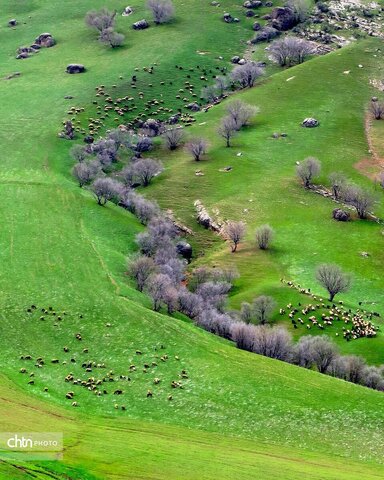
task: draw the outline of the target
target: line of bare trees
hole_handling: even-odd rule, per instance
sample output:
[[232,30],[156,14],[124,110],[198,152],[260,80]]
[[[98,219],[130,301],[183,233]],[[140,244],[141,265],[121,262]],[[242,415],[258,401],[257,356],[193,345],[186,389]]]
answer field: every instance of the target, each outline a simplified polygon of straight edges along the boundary
[[[357,214],[360,219],[366,219],[377,201],[375,197],[370,190],[367,189],[354,184],[347,179],[344,174],[337,172],[330,173],[329,179],[333,196],[335,200],[349,205],[354,208]],[[296,173],[305,188],[310,188],[313,184],[314,180],[318,177],[321,171],[321,164],[319,160],[313,157],[308,157],[296,167]]]
[[[333,342],[326,336],[304,336],[295,344],[286,328],[267,325],[276,306],[273,297],[264,296],[256,297],[251,304],[243,302],[240,312],[226,310],[227,297],[238,274],[234,269],[223,270],[216,268],[199,267],[193,271],[186,285],[186,263],[177,253],[178,232],[172,223],[158,213],[149,221],[147,231],[138,235],[137,241],[141,254],[128,260],[128,271],[136,283],[138,289],[147,293],[151,297],[153,309],[158,312],[163,306],[169,314],[179,311],[191,318],[199,326],[212,333],[234,341],[238,348],[294,364],[307,369],[315,369],[320,373],[329,375],[384,392],[384,368],[368,366],[361,357],[353,356],[341,356]],[[329,290],[331,300],[336,293],[344,291],[348,288],[345,275],[337,267],[323,265],[318,268],[318,280]]]

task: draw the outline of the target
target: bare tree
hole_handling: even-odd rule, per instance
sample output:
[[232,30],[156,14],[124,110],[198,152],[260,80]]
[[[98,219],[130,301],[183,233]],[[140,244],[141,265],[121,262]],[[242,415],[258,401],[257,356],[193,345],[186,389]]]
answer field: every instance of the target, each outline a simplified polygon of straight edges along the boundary
[[130,179],[134,182],[136,181],[145,187],[149,185],[154,177],[158,175],[163,171],[163,167],[161,162],[149,158],[145,158],[136,161],[132,163],[124,169],[124,177],[127,183]]
[[200,161],[202,154],[203,156],[206,152],[208,147],[208,144],[206,140],[202,138],[198,137],[192,139],[187,143],[186,148],[189,153],[191,153],[195,161]]
[[205,99],[208,102],[214,102],[218,97],[218,92],[215,86],[214,85],[210,85],[205,87],[204,87],[201,92],[201,98]]
[[80,163],[85,161],[89,155],[88,151],[87,151],[86,147],[79,144],[74,144],[70,150],[70,154],[72,158],[77,162],[75,163]]
[[204,304],[202,298],[198,295],[194,293],[189,291],[185,288],[182,288],[179,293],[179,303],[180,311],[186,315],[190,318],[194,319],[202,312]]
[[306,368],[310,368],[315,365],[320,373],[326,373],[327,371],[338,354],[335,344],[326,336],[303,336],[295,346],[294,353],[295,363]]
[[148,0],[147,4],[149,8],[152,12],[154,19],[155,24],[161,24],[169,22],[173,18],[174,14],[174,9],[173,4],[171,0]]
[[227,77],[220,75],[222,76],[216,76],[215,81],[215,87],[217,91],[217,93],[219,97],[223,97],[225,93],[229,86],[229,82],[227,78]]
[[250,303],[246,302],[242,302],[241,305],[240,317],[242,321],[248,324],[252,322],[253,316],[252,307]]
[[255,237],[257,244],[260,249],[264,250],[268,249],[269,245],[273,238],[274,234],[274,232],[272,228],[268,225],[263,225],[259,227],[258,227],[255,232]]
[[319,283],[328,291],[330,296],[329,299],[332,302],[336,294],[346,292],[350,288],[351,282],[351,277],[343,272],[339,266],[332,264],[321,264],[317,269],[316,273],[316,277]]
[[167,306],[167,313],[171,315],[172,314],[176,311],[179,306],[179,298],[178,291],[176,287],[171,285],[166,288],[164,292],[163,299],[164,304]]
[[254,299],[251,308],[252,313],[252,317],[256,323],[263,325],[269,322],[271,318],[273,312],[276,307],[276,303],[272,297],[263,295]]
[[87,25],[98,30],[100,32],[106,29],[113,28],[115,24],[116,11],[112,12],[107,10],[106,8],[102,8],[101,10],[97,11],[94,10],[87,13],[85,19]]
[[171,279],[166,275],[161,273],[155,274],[150,275],[146,284],[146,289],[153,302],[153,311],[159,311],[162,304],[166,298],[167,293],[167,289],[171,287],[172,285]]
[[371,101],[370,109],[374,119],[379,120],[384,118],[384,103],[377,100],[373,101]]
[[228,116],[232,119],[235,125],[237,130],[240,130],[240,128],[248,124],[251,118],[258,112],[258,108],[241,101],[242,100],[235,100],[228,104],[227,109]]
[[312,43],[305,40],[290,36],[282,39],[275,40],[268,49],[273,60],[281,66],[290,66],[303,63],[308,56],[315,53],[315,49]]
[[326,336],[312,336],[312,353],[314,362],[317,368],[320,373],[325,373],[334,358],[337,354],[337,349],[334,343]]
[[176,127],[172,127],[168,129],[163,133],[163,137],[166,145],[169,150],[174,150],[180,145],[183,140],[184,136],[184,131],[182,128]]
[[91,186],[91,189],[95,196],[99,205],[105,205],[109,201],[114,199],[118,199],[121,192],[121,184],[107,177],[96,178]]
[[321,168],[321,164],[318,159],[312,157],[308,157],[301,163],[297,166],[296,171],[297,175],[302,181],[305,188],[309,188],[314,178],[319,175]]
[[342,192],[347,183],[347,179],[346,179],[345,175],[339,172],[334,172],[330,174],[329,178],[330,184],[331,182],[332,192],[333,194],[335,199],[338,200],[342,197]]
[[224,138],[226,142],[226,147],[231,147],[230,142],[231,138],[235,135],[237,130],[237,126],[234,119],[230,116],[225,116],[222,120],[220,125],[218,129],[218,134]]
[[254,351],[254,343],[255,329],[253,325],[248,325],[242,322],[236,322],[232,325],[231,334],[232,339],[236,344],[237,348],[251,352]]
[[220,312],[224,308],[226,301],[226,295],[230,290],[232,286],[230,283],[224,282],[217,282],[210,281],[203,283],[197,287],[196,292],[202,299],[206,305],[209,305],[210,307],[218,309]]
[[290,335],[286,329],[281,327],[271,327],[267,325],[261,325],[257,326],[252,326],[253,330],[253,336],[252,351],[259,354],[284,361],[288,361],[291,357],[292,353],[292,340]]
[[142,224],[146,225],[152,219],[160,214],[160,209],[156,202],[151,201],[131,190],[128,190],[123,193],[120,200],[120,205],[128,210],[134,214],[139,220]]
[[135,280],[137,287],[138,291],[143,291],[145,285],[149,277],[155,272],[156,268],[155,264],[152,258],[145,256],[139,256],[132,259],[128,259],[128,271],[130,276]]
[[224,226],[223,232],[227,239],[233,243],[231,249],[233,254],[237,251],[237,247],[240,242],[244,237],[246,232],[246,226],[244,222],[238,221],[230,221]]
[[87,184],[91,182],[97,175],[100,169],[100,164],[96,161],[91,162],[83,162],[75,164],[72,170],[72,175],[76,178],[78,182],[80,187],[82,187]]
[[231,77],[232,81],[239,84],[241,88],[253,87],[256,81],[263,73],[262,68],[258,67],[255,62],[248,62],[243,65],[236,65],[231,73]]
[[375,198],[371,192],[360,187],[352,184],[343,187],[343,198],[345,202],[351,205],[355,208],[359,218],[363,219],[367,218],[369,211],[372,209],[376,202]]
[[111,27],[103,30],[100,34],[99,38],[100,42],[109,45],[113,48],[119,47],[123,45],[125,37],[124,35],[116,32]]

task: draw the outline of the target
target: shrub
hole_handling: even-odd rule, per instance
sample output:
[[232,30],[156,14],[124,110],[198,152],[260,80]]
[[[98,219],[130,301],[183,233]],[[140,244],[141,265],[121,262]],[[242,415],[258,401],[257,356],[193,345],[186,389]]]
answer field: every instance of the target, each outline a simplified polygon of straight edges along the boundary
[[100,42],[108,45],[112,48],[116,48],[122,46],[124,42],[125,37],[123,34],[115,32],[112,28],[107,28],[102,31],[99,37]]
[[274,234],[274,232],[272,228],[268,225],[262,225],[256,229],[255,234],[256,243],[260,249],[264,250],[268,249],[269,245],[273,238]]
[[173,4],[171,0],[148,0],[147,4],[149,8],[152,12],[154,19],[155,24],[160,24],[168,22],[173,18],[174,14],[174,9]]

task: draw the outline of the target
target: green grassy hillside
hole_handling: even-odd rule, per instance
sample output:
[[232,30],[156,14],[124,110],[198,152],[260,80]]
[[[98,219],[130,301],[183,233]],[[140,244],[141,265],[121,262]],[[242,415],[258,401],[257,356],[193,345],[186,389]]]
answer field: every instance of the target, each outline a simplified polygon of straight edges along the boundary
[[[73,103],[91,109],[95,86],[119,84],[120,92],[137,67],[159,62],[161,70],[154,95],[168,95],[171,108],[179,108],[173,92],[161,88],[160,78],[183,59],[186,65],[201,62],[197,50],[210,52],[206,63],[214,67],[220,54],[226,61],[245,46],[242,41],[250,37],[250,20],[227,26],[219,18],[226,7],[240,13],[240,7],[227,0],[219,10],[198,1],[176,2],[178,14],[175,24],[134,33],[129,25],[143,16],[143,2],[136,2],[137,12],[127,19],[118,18],[118,30],[127,34],[126,47],[116,51],[105,49],[82,23],[87,10],[105,5],[101,2],[1,1],[0,141],[3,150],[0,178],[2,233],[0,237],[0,331],[1,339],[0,423],[2,431],[24,430],[63,431],[65,436],[64,462],[41,465],[0,463],[0,478],[29,478],[32,473],[38,478],[235,478],[277,478],[284,470],[284,478],[374,478],[381,475],[384,400],[381,393],[235,349],[230,343],[203,332],[190,323],[149,311],[148,300],[134,289],[124,274],[126,255],[134,251],[134,235],[143,228],[130,214],[114,206],[100,208],[88,192],[80,190],[70,178],[69,142],[57,137],[69,105],[65,95],[73,95]],[[335,157],[346,172],[363,182],[352,166],[366,151],[362,127],[363,92],[347,110],[340,109],[351,96],[341,90],[334,107],[330,97],[314,94],[313,102],[305,95],[299,108],[293,101],[289,75],[303,80],[299,90],[319,81],[320,72],[334,72],[361,61],[359,57],[377,47],[373,40],[317,60],[265,81],[265,85],[240,95],[263,108],[257,126],[242,133],[229,153],[218,145],[212,132],[224,106],[200,115],[197,123],[208,123],[192,128],[211,138],[210,160],[201,164],[206,177],[193,177],[194,164],[178,153],[165,159],[167,171],[148,194],[159,197],[162,206],[171,206],[185,222],[192,225],[192,201],[199,196],[210,208],[216,205],[230,218],[239,218],[239,205],[253,193],[255,206],[249,225],[281,218],[275,249],[265,259],[248,244],[235,256],[242,274],[233,303],[258,291],[272,291],[284,301],[290,296],[278,286],[278,277],[288,275],[306,284],[313,282],[311,248],[317,249],[319,259],[326,255],[326,235],[340,235],[339,229],[349,228],[352,233],[348,245],[357,254],[362,237],[367,239],[372,257],[367,260],[366,271],[359,270],[342,250],[339,239],[332,254],[357,275],[355,288],[346,299],[355,305],[359,291],[369,298],[362,278],[370,278],[372,298],[379,292],[378,266],[380,257],[379,226],[357,222],[346,226],[327,223],[332,205],[299,189],[292,175],[296,154],[300,159],[318,149],[326,171]],[[109,394],[99,398],[80,386],[69,386],[64,379],[70,373],[81,380],[90,376],[81,365],[89,361],[100,363],[117,375],[131,375],[131,383],[121,380],[108,387]],[[31,43],[38,34],[50,30],[59,44],[19,62],[13,57],[18,46]],[[353,71],[345,88],[369,92],[366,81],[376,62],[365,59],[366,69]],[[221,263],[229,257],[217,240],[204,233],[195,240],[212,246],[207,258]],[[349,125],[346,151],[341,149],[339,122],[327,124],[327,108]],[[304,113],[320,116],[322,127],[308,133],[298,127]],[[84,75],[70,76],[63,73],[68,62],[83,62],[89,70]],[[182,390],[171,390],[170,384],[184,369],[189,373]],[[285,144],[267,139],[276,128],[289,134]],[[40,370],[31,361],[19,359],[26,355],[45,357],[46,365]],[[314,225],[318,227],[305,244],[294,241]],[[230,175],[246,178],[241,195]],[[235,170],[227,177],[216,170],[232,162]],[[64,395],[74,388],[77,410]],[[11,17],[20,19],[15,31],[5,26]],[[123,2],[109,2],[108,7],[123,10]],[[22,74],[9,81],[2,78],[17,70]],[[91,375],[102,376],[106,371],[95,368]],[[371,358],[375,362],[382,357],[372,349]],[[143,363],[158,363],[143,372]],[[239,150],[245,153],[239,161],[233,154]],[[281,205],[291,213],[282,219]],[[112,394],[119,387],[125,392],[120,397]],[[334,151],[326,143],[331,133]],[[148,388],[153,390],[154,398],[146,398]],[[268,178],[276,176],[276,190]],[[137,370],[130,374],[129,365],[136,364]],[[34,372],[35,385],[27,384]],[[236,192],[237,206],[229,196]],[[163,380],[155,387],[153,377]],[[32,304],[39,308],[29,313]],[[164,363],[159,357],[169,355]]]

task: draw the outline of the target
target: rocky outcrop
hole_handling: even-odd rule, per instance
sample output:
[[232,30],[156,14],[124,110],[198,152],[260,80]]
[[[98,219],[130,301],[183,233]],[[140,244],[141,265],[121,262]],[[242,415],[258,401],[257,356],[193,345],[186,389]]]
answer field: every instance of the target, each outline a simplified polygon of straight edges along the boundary
[[197,213],[196,218],[197,218],[197,222],[205,228],[208,229],[212,230],[218,233],[220,233],[222,229],[222,225],[218,222],[212,219],[208,212],[200,200],[196,200],[194,203],[195,208]]
[[291,8],[287,7],[278,7],[274,8],[271,14],[271,22],[273,27],[280,31],[286,31],[291,29],[299,23],[297,17],[295,13]]

